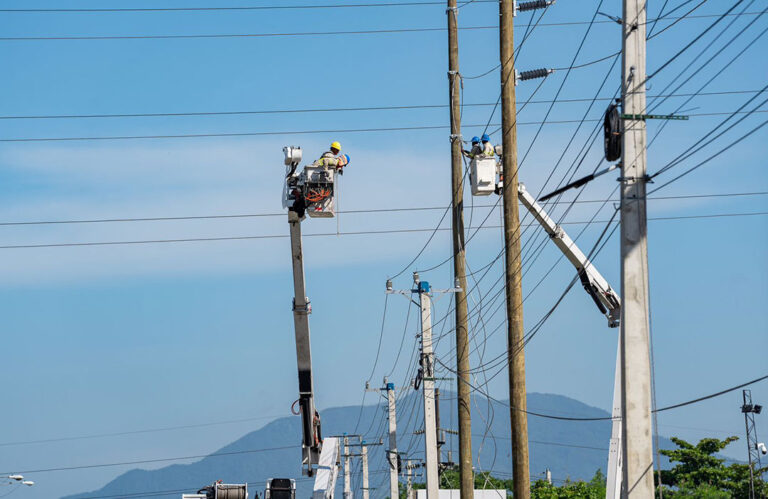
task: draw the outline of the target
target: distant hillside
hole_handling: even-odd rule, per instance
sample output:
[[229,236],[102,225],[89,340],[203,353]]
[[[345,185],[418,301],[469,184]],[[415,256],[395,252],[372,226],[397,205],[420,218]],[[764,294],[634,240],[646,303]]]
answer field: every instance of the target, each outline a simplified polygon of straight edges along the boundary
[[[191,464],[178,464],[151,471],[135,469],[122,474],[99,490],[70,496],[65,499],[136,497],[181,498],[182,492],[191,492],[218,479],[231,483],[249,482],[250,489],[261,492],[267,479],[271,477],[297,477],[298,497],[309,497],[313,480],[300,477],[300,420],[297,416],[278,419],[219,449],[216,453],[234,453],[223,456],[210,456]],[[611,421],[582,422],[564,421],[529,416],[531,476],[541,476],[548,467],[555,479],[590,479],[598,469],[606,470]],[[473,452],[476,469],[491,470],[500,477],[509,478],[511,471],[508,407],[476,396],[473,400]],[[415,460],[422,457],[423,437],[412,433],[424,424],[420,409],[421,393],[411,392],[398,405],[398,451],[409,451]],[[606,417],[608,412],[560,395],[530,393],[527,398],[529,411],[567,416],[590,417]],[[322,411],[324,435],[353,433],[360,411],[360,406],[326,409]],[[364,406],[359,431],[366,433],[370,442],[385,437],[386,418],[382,406]],[[370,487],[378,487],[371,497],[385,497],[387,492],[386,480],[388,476],[382,447],[370,447]],[[441,427],[456,428],[455,402],[453,393],[444,393],[440,402]],[[456,437],[451,437],[443,448],[443,460],[447,459],[449,450],[453,449],[453,461],[457,460]],[[667,439],[662,439],[661,448],[674,447]],[[286,447],[294,448],[254,452],[249,451]],[[490,430],[484,440],[486,422]],[[360,481],[357,474],[353,483]]]

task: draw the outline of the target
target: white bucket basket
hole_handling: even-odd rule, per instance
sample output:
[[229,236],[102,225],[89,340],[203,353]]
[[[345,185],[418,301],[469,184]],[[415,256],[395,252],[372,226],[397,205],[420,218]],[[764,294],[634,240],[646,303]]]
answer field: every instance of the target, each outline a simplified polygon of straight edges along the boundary
[[495,158],[491,157],[475,157],[470,164],[471,188],[473,196],[486,196],[495,192],[496,184],[496,171],[497,167]]

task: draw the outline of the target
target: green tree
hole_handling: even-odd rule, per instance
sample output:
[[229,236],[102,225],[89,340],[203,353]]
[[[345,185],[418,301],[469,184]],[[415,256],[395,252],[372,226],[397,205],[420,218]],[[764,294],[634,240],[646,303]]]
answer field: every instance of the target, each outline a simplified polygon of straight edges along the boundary
[[534,483],[531,488],[531,499],[569,499],[573,498],[584,499],[604,499],[606,492],[605,476],[599,468],[593,477],[589,482],[579,481],[574,482],[567,480],[560,486],[550,484],[544,480],[539,480]]
[[[739,438],[732,435],[724,440],[713,438],[705,438],[695,445],[675,437],[671,439],[678,448],[670,450],[661,450],[660,453],[668,457],[671,463],[678,463],[670,469],[661,471],[661,486],[663,490],[663,496],[674,499],[679,497],[724,498],[749,498],[750,469],[748,465],[738,464],[725,465],[725,460],[714,455]],[[765,482],[758,479],[755,484],[757,495],[765,495],[768,491]],[[765,469],[755,471],[758,478]]]
[[[573,498],[586,499],[605,499],[605,475],[598,469],[594,476],[589,482],[579,481],[573,482],[569,480],[562,485],[558,486],[550,484],[543,480],[536,481],[531,488],[531,499],[569,499]],[[508,491],[508,497],[513,498],[509,492],[513,490],[513,480],[506,480],[493,477],[489,472],[481,472],[474,475],[475,489],[503,489]],[[445,470],[440,477],[440,489],[459,489],[459,473],[455,470]],[[413,489],[425,489],[424,483],[414,483]],[[400,499],[405,499],[405,488],[401,486]]]

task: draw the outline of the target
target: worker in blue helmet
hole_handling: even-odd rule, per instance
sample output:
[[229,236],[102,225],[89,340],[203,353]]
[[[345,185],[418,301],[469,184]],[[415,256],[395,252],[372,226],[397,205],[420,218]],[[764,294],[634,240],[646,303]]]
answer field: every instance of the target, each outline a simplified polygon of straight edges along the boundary
[[478,157],[482,154],[483,150],[481,144],[481,139],[475,135],[471,140],[472,147],[471,150],[462,150],[463,155],[471,159]]
[[490,138],[488,134],[483,134],[481,139],[482,143],[482,156],[492,158],[495,154],[495,150],[494,145],[490,142]]

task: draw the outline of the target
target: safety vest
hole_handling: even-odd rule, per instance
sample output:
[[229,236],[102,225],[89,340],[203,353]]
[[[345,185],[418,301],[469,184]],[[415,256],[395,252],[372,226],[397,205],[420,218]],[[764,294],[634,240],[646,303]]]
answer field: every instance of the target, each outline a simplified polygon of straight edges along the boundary
[[320,166],[329,167],[334,167],[338,165],[339,159],[330,151],[326,151],[320,158],[317,162]]
[[490,142],[486,142],[483,147],[483,155],[490,158],[494,157],[495,153],[494,147],[493,146]]

